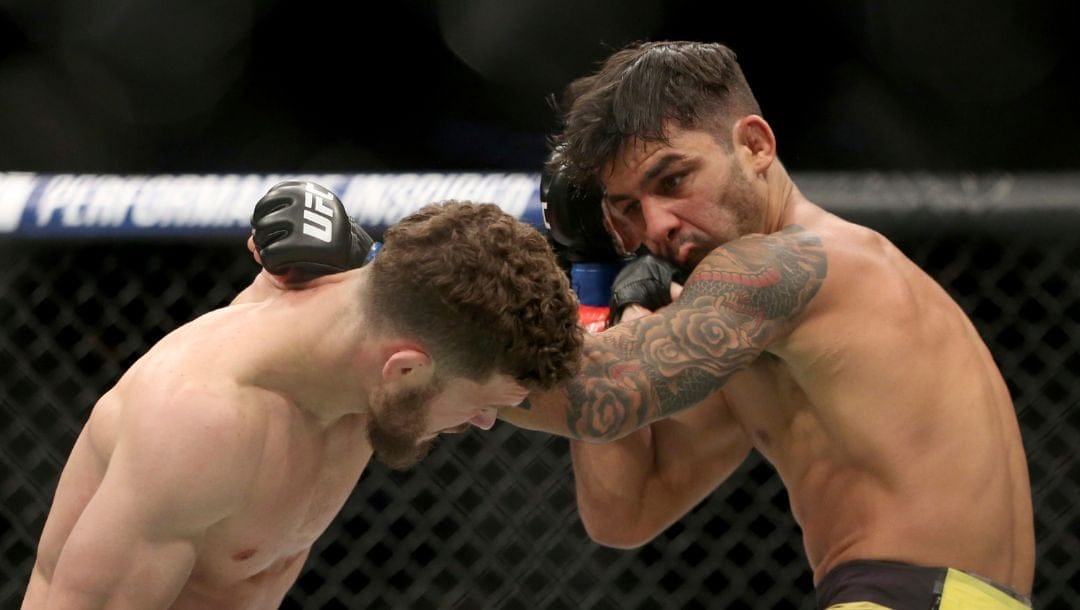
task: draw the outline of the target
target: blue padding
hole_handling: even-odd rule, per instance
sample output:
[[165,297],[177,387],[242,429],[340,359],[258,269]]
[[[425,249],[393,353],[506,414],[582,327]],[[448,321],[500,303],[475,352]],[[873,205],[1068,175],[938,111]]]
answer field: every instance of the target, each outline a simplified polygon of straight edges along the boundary
[[508,213],[539,228],[543,228],[539,191],[539,174],[513,173],[449,173],[222,175],[139,175],[135,176],[13,173],[0,172],[0,233],[33,238],[119,238],[161,236],[200,237],[219,235],[244,235],[250,231],[250,216],[256,203],[272,186],[283,180],[311,180],[338,194],[352,218],[375,235],[427,203],[453,199],[497,204]]

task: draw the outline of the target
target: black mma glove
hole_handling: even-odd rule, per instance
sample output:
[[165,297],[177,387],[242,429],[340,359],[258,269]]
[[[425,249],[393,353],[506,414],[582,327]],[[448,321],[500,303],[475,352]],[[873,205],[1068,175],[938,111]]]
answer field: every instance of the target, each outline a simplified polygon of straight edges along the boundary
[[336,273],[363,266],[373,253],[375,242],[360,226],[349,219],[342,203],[332,192],[312,182],[286,181],[273,186],[256,204],[251,221],[254,244],[265,269],[272,274],[285,277],[285,283],[301,283],[320,276]]
[[[611,236],[605,227],[601,205],[601,194],[598,188],[571,184],[560,171],[549,171],[550,163],[545,166],[541,177],[540,198],[542,204],[544,223],[558,254],[564,256],[570,263],[581,262],[609,262],[619,260],[624,257],[616,248]],[[558,151],[554,152],[552,158],[557,158]]]
[[673,264],[649,254],[643,254],[625,265],[616,276],[612,284],[612,293],[609,309],[608,327],[618,323],[621,319],[625,306],[632,304],[638,304],[649,310],[654,311],[671,303],[671,285],[679,271]]

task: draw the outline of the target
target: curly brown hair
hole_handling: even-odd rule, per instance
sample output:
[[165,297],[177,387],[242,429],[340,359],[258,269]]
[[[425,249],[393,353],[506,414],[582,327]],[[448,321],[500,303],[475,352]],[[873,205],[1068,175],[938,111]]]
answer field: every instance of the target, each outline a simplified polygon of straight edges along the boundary
[[577,300],[545,237],[536,229],[510,215],[494,204],[450,201],[425,206],[387,230],[379,254],[370,265],[369,306],[375,322],[421,342],[445,374],[481,381],[496,373],[506,374],[531,389],[547,389],[576,373],[584,339],[577,317]]
[[624,144],[633,140],[648,142],[666,142],[665,125],[670,120],[683,129],[708,129],[725,147],[732,145],[728,129],[733,119],[761,112],[732,50],[721,44],[684,41],[660,41],[632,44],[612,54],[596,73],[574,80],[567,88],[558,106],[564,109],[563,130],[552,142],[556,152],[549,162],[549,171],[559,171],[576,184],[595,184],[598,170],[617,158]]

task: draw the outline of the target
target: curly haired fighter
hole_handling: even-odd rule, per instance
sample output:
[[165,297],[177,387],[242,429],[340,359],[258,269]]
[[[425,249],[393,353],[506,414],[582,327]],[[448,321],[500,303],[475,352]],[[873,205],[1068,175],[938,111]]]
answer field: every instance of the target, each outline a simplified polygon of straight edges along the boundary
[[[452,202],[423,208],[388,231],[378,258],[361,268],[308,281],[304,291],[281,291],[265,272],[229,306],[204,315],[171,332],[140,358],[96,404],[67,461],[38,547],[36,563],[23,604],[25,610],[48,608],[277,608],[300,572],[311,546],[345,502],[371,457],[401,469],[421,459],[439,433],[492,425],[498,408],[519,403],[530,390],[550,387],[568,377],[577,366],[582,340],[576,321],[576,300],[543,235],[491,205]],[[316,184],[294,183],[273,188],[260,204],[253,240],[275,270],[322,273],[363,263],[363,249],[318,247],[313,255],[304,239],[305,209],[320,212],[315,239],[326,244],[357,240],[363,231],[349,227],[341,202]]]

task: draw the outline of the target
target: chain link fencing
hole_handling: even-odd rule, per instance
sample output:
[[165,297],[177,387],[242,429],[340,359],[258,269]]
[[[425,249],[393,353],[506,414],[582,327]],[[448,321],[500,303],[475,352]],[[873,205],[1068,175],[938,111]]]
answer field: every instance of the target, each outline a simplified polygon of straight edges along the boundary
[[[719,489],[650,544],[625,552],[590,543],[577,516],[567,441],[500,423],[492,430],[449,437],[419,466],[404,474],[371,463],[339,517],[317,543],[283,608],[534,609],[813,608],[812,582],[784,487],[769,465],[755,454]],[[1011,189],[999,202],[991,189],[965,194],[964,179],[912,183],[880,185],[864,177],[808,177],[802,189],[817,201],[838,201],[843,215],[882,231],[948,290],[972,318],[1002,368],[1019,415],[1033,487],[1038,548],[1035,607],[1066,610],[1080,607],[1080,214],[1080,179],[1063,186],[1048,179],[1046,188],[1063,190],[1061,205],[1027,207],[1024,196]],[[149,346],[182,323],[228,302],[257,272],[241,241],[19,241],[0,241],[0,533],[0,607],[18,608],[33,562],[35,549],[62,465],[93,403]]]

